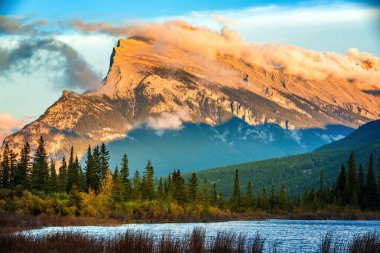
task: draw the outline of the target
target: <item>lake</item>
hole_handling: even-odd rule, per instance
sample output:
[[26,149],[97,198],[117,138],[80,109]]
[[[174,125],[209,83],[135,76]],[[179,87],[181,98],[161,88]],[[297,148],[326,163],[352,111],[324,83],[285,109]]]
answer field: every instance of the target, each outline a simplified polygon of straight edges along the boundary
[[352,239],[356,235],[361,235],[370,232],[375,232],[380,234],[380,221],[365,221],[321,220],[275,220],[255,221],[234,221],[222,222],[200,223],[162,223],[140,224],[127,224],[113,227],[105,226],[50,227],[21,232],[24,234],[30,234],[37,237],[59,232],[74,232],[84,234],[98,238],[106,238],[121,235],[127,230],[148,232],[154,235],[159,236],[164,233],[171,233],[175,236],[180,237],[191,232],[193,228],[198,227],[206,229],[206,237],[214,237],[218,231],[223,231],[239,233],[243,233],[248,237],[253,237],[258,233],[265,238],[265,249],[276,247],[278,252],[318,252],[322,239],[327,232],[331,232],[335,238],[342,242]]

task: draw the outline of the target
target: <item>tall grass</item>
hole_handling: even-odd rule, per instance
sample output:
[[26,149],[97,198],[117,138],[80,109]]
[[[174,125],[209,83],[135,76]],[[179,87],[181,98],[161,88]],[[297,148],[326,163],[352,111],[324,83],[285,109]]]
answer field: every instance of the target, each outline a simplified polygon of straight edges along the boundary
[[344,241],[334,240],[332,233],[327,233],[323,239],[321,244],[320,251],[322,253],[338,253],[342,252],[353,253],[380,253],[380,238],[379,234],[375,233],[367,233],[363,235],[358,235],[354,237],[351,241]]
[[[276,248],[264,250],[264,245],[265,239],[257,234],[251,238],[241,234],[226,232],[218,232],[215,237],[207,238],[205,230],[200,228],[195,228],[192,232],[183,237],[179,238],[170,233],[163,234],[158,237],[146,232],[138,231],[128,231],[121,236],[104,239],[98,239],[81,234],[71,233],[58,233],[40,237],[35,237],[26,235],[11,233],[0,233],[0,252],[29,252],[33,253],[48,252],[62,252],[73,253],[77,252],[102,253],[106,252],[155,253],[217,253],[221,252],[232,253],[248,252],[252,253],[271,252],[276,252]],[[380,252],[380,238],[378,234],[370,233],[361,236],[357,236],[351,241],[345,244],[337,243],[333,238],[332,234],[328,233],[322,240],[320,250],[321,253],[338,253],[342,252],[363,253],[371,253]]]

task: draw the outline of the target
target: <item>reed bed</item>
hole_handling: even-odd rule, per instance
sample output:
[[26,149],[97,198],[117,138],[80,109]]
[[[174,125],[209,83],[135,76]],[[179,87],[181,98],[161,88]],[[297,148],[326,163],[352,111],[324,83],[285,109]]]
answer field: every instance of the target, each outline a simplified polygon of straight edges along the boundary
[[[139,231],[128,231],[121,236],[105,239],[101,239],[74,233],[57,233],[39,237],[16,233],[0,233],[0,246],[1,252],[65,252],[69,253],[82,252],[96,253],[115,252],[144,253],[215,253],[223,252],[230,253],[242,253],[249,252],[253,253],[270,252],[277,252],[276,248],[265,249],[264,246],[265,239],[258,234],[252,237],[247,237],[246,235],[227,232],[219,232],[213,237],[207,237],[204,229],[200,228],[196,228],[191,232],[183,237],[179,238],[170,233],[166,233],[158,236],[145,232]],[[371,253],[380,252],[380,238],[378,234],[370,233],[355,237],[350,241],[345,243],[341,243],[333,238],[332,234],[328,233],[321,241],[320,253],[338,253],[342,252],[357,253]]]

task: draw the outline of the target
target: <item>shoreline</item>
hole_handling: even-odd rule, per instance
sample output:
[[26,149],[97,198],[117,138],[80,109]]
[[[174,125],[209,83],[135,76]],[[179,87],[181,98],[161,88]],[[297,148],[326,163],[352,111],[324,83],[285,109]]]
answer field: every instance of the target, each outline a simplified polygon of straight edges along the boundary
[[9,233],[46,227],[84,226],[119,226],[125,224],[158,223],[204,223],[253,220],[251,221],[262,221],[274,219],[283,220],[355,220],[359,221],[374,220],[380,220],[380,213],[360,213],[362,214],[348,213],[327,212],[323,213],[300,213],[278,214],[240,214],[214,217],[206,216],[167,217],[158,217],[147,219],[127,219],[105,218],[78,216],[69,216],[47,215],[29,216],[17,214],[11,214],[3,216],[0,216],[0,233]]

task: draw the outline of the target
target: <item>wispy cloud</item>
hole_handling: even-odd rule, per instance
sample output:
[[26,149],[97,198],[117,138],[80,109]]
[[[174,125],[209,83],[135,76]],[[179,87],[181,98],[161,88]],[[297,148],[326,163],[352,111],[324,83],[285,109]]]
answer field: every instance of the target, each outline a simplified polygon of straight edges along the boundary
[[29,118],[15,119],[12,114],[8,113],[0,113],[0,143],[2,143],[5,137],[19,130],[30,120]]
[[9,34],[26,34],[31,35],[39,33],[38,28],[41,27],[46,26],[48,22],[47,20],[32,21],[28,21],[28,20],[24,18],[7,16],[1,16],[0,14],[0,35]]

